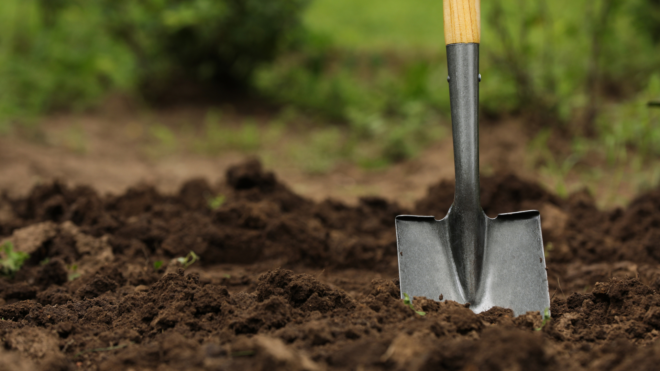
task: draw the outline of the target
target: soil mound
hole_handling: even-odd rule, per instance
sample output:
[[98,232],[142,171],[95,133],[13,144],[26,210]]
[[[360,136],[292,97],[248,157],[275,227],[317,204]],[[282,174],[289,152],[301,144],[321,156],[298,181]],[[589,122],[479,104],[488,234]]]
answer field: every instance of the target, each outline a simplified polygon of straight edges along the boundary
[[[18,250],[31,256],[13,277],[0,278],[0,335],[5,346],[0,355],[0,368],[23,370],[248,370],[392,370],[475,369],[595,370],[654,369],[660,359],[657,339],[660,329],[660,190],[651,191],[621,210],[599,211],[589,194],[581,191],[564,200],[529,182],[508,174],[482,179],[482,204],[487,215],[530,209],[541,210],[552,302],[552,319],[544,321],[537,312],[514,318],[510,310],[497,308],[478,314],[454,302],[415,298],[413,310],[399,299],[394,218],[397,214],[416,213],[442,217],[453,201],[453,184],[445,181],[432,186],[412,212],[381,198],[367,197],[354,207],[332,200],[317,203],[294,194],[272,173],[253,160],[229,169],[225,183],[213,185],[201,179],[190,180],[175,195],[165,195],[148,186],[137,186],[118,196],[102,196],[86,186],[70,188],[56,182],[35,187],[25,199],[0,198],[0,234]],[[189,267],[190,259],[192,252],[202,258]]]

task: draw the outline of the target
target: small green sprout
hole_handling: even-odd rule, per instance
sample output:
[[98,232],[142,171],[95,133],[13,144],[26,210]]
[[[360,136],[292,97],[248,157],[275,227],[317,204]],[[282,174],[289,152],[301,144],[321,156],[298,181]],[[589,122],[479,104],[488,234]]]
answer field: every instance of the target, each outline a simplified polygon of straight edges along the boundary
[[542,323],[540,327],[536,328],[535,327],[535,331],[541,331],[546,324],[551,320],[551,316],[549,310],[550,309],[546,307],[544,310]]
[[421,316],[427,315],[426,314],[426,313],[422,311],[416,311],[408,294],[406,293],[404,293],[404,304],[411,308],[416,313]]
[[177,261],[183,265],[184,269],[186,269],[195,262],[200,259],[199,256],[192,251],[190,251],[188,255],[185,257],[181,257],[177,258]]
[[3,244],[0,248],[4,253],[4,258],[0,260],[0,266],[1,274],[7,276],[13,277],[17,271],[21,268],[25,261],[29,259],[30,255],[26,253],[19,251],[14,251],[14,247],[12,242],[8,241]]
[[223,274],[223,277],[229,279],[231,278],[231,275],[229,274]]
[[217,210],[219,208],[225,203],[226,199],[227,198],[223,195],[218,195],[215,197],[211,198],[208,200],[208,204],[209,208],[213,210]]
[[160,260],[153,262],[153,267],[155,271],[157,271],[163,266],[164,262],[165,261]]
[[73,264],[68,267],[68,268],[70,272],[68,275],[68,280],[71,281],[72,281],[80,277],[81,275],[81,274],[77,272],[78,267],[77,264]]
[[43,266],[47,265],[50,261],[50,259],[51,258],[47,257],[41,261],[40,262],[39,264],[42,266]]

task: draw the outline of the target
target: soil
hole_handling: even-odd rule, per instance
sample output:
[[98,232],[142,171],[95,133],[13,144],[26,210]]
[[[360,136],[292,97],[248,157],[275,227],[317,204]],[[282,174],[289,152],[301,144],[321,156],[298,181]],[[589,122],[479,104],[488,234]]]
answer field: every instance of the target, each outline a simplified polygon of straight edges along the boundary
[[[514,370],[652,370],[660,361],[660,248],[660,188],[640,196],[625,208],[601,212],[588,192],[577,192],[565,200],[513,175],[490,176],[482,180],[482,205],[489,216],[528,209],[541,210],[552,302],[552,319],[544,323],[538,312],[514,318],[510,309],[494,308],[480,315],[452,301],[437,302],[415,297],[415,309],[427,313],[420,315],[399,300],[394,217],[405,212],[443,217],[453,198],[453,183],[444,180],[430,187],[426,196],[409,209],[379,197],[363,197],[355,206],[331,199],[319,202],[297,195],[256,160],[229,167],[223,183],[213,186],[203,179],[189,180],[174,194],[164,194],[149,186],[136,186],[119,195],[102,196],[90,187],[46,183],[35,187],[25,196],[3,196],[0,202],[0,235],[31,257],[14,276],[0,279],[0,370]],[[178,259],[193,251],[202,258],[186,268]],[[225,200],[216,210],[209,207],[209,201],[220,194]]]

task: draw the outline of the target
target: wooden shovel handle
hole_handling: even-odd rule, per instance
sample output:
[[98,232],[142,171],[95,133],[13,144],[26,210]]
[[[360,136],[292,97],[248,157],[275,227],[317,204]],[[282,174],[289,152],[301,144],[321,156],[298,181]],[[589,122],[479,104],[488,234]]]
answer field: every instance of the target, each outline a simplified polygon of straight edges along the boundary
[[460,43],[480,43],[480,0],[444,0],[444,28],[446,45]]

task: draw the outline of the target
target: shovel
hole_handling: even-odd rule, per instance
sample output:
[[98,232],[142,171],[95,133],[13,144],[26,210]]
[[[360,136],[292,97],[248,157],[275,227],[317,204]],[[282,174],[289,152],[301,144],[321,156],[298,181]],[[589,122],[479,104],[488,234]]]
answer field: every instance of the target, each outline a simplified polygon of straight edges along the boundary
[[468,305],[476,314],[496,306],[512,309],[516,317],[529,311],[545,312],[550,306],[550,301],[541,229],[540,215],[538,211],[525,211],[498,215],[494,220],[486,216],[480,205],[478,111],[478,86],[481,78],[479,74],[480,10],[479,0],[444,0],[444,24],[448,66],[448,78],[450,95],[456,183],[454,202],[445,218],[437,220],[432,216],[396,216],[396,227],[401,296],[421,296],[436,300],[451,300]]

